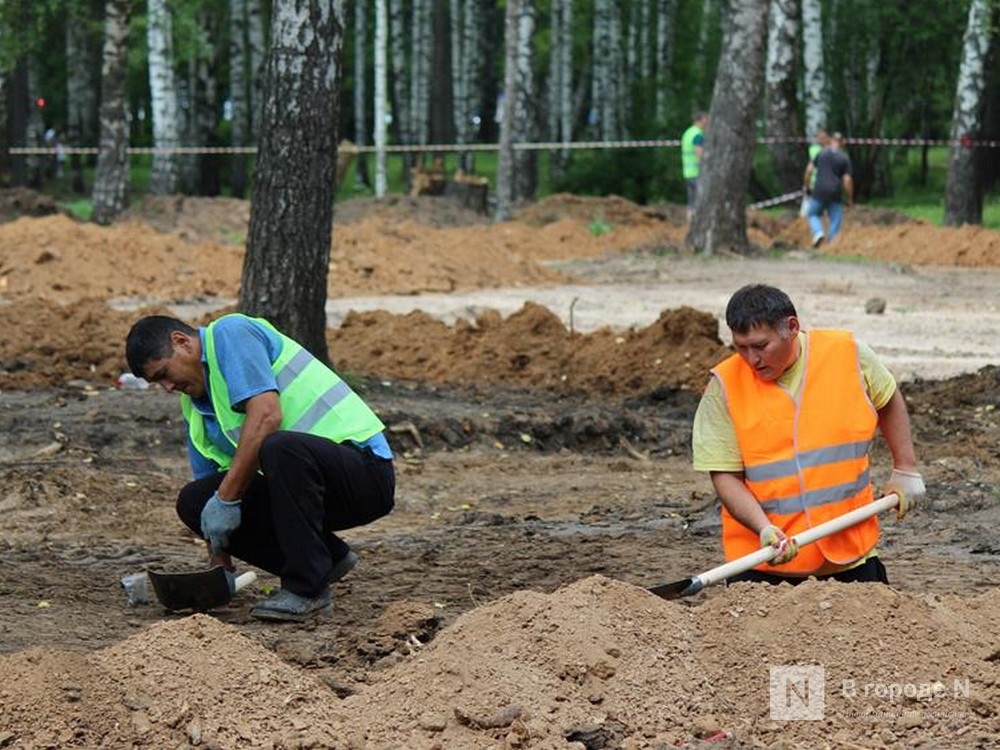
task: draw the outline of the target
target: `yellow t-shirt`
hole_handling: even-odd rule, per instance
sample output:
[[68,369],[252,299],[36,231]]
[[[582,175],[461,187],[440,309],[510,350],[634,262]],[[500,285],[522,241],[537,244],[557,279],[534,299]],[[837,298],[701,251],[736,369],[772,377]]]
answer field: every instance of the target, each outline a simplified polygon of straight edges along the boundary
[[[693,458],[693,468],[697,471],[743,472],[744,467],[732,421],[726,405],[722,388],[717,378],[713,374],[701,399],[694,419],[692,440]],[[859,361],[867,395],[877,410],[885,406],[896,391],[895,379],[869,346],[858,340]],[[802,382],[804,359],[800,356],[792,366],[777,380],[777,384],[793,395],[797,394]],[[873,548],[869,553],[856,562],[843,566],[828,563],[811,575],[825,575],[847,570],[865,563],[868,559],[878,556],[877,548]],[[800,352],[805,345],[805,332],[799,332]]]

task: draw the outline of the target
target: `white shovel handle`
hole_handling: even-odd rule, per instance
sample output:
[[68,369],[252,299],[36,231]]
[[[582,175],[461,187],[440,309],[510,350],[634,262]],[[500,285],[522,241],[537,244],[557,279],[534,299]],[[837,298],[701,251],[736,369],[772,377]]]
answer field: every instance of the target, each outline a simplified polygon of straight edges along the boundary
[[[899,499],[897,494],[891,493],[883,497],[816,526],[809,528],[793,537],[800,547],[811,543],[842,530],[883,511],[897,506]],[[780,554],[780,550],[774,547],[768,546],[697,575],[703,585],[707,586],[756,567],[769,561]]]
[[234,593],[238,592],[247,586],[253,583],[257,580],[257,574],[253,571],[247,571],[236,577],[234,581]]

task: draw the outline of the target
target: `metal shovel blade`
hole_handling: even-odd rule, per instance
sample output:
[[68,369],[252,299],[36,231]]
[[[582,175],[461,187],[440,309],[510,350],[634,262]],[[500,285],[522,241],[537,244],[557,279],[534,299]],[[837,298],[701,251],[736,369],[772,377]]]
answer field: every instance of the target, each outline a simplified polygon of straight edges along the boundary
[[664,599],[670,600],[692,595],[701,591],[704,585],[699,578],[696,576],[681,580],[652,587],[648,589],[651,593]]
[[157,597],[164,607],[172,611],[187,610],[206,611],[226,605],[231,600],[232,595],[223,566],[217,566],[208,570],[186,573],[169,573],[161,571],[147,570],[148,576]]

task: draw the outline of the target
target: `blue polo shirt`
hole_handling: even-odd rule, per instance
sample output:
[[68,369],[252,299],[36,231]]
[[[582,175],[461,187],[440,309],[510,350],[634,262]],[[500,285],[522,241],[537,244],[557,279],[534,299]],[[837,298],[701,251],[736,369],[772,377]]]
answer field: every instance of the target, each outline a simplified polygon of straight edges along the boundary
[[[281,341],[272,331],[244,317],[233,316],[222,319],[213,329],[217,362],[229,390],[231,406],[236,412],[244,412],[246,400],[262,393],[279,390],[272,371],[272,365],[281,352]],[[205,328],[199,328],[202,347],[202,361],[205,374],[206,393],[204,397],[192,400],[192,406],[203,415],[206,437],[221,451],[230,456],[235,455],[235,448],[223,434],[211,403],[205,341]],[[200,479],[218,473],[220,467],[196,450],[189,436],[187,445],[189,460],[195,478]],[[381,432],[356,445],[368,449],[381,458],[392,459],[392,453],[384,434]]]

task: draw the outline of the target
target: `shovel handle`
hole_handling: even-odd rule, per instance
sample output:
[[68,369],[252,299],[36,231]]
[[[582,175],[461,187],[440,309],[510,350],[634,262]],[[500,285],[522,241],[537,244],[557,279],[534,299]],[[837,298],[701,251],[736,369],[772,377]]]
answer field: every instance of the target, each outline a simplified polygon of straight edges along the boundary
[[[813,527],[809,528],[793,537],[800,547],[811,543],[854,525],[883,511],[897,506],[899,499],[897,494],[891,493],[883,497],[861,507]],[[707,586],[751,569],[769,561],[779,554],[779,550],[769,546],[756,551],[694,576],[701,581],[702,586]]]
[[253,583],[257,580],[257,574],[253,571],[247,571],[235,577],[234,584],[234,593],[238,592],[247,586]]

